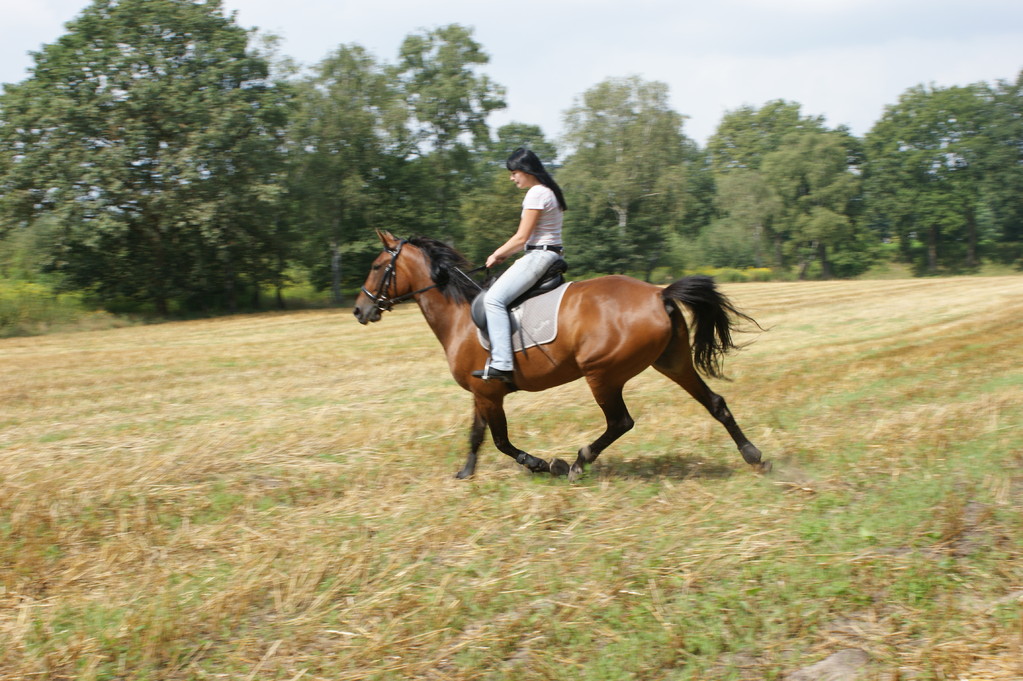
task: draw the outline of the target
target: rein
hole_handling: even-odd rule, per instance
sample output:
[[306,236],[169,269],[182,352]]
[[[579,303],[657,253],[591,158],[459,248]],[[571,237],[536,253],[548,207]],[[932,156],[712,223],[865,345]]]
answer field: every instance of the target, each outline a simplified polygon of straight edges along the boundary
[[[396,297],[389,297],[386,293],[396,280],[396,262],[407,240],[402,238],[394,249],[384,248],[391,256],[391,261],[386,267],[376,294],[369,291],[365,286],[361,287],[362,292],[373,302],[374,306],[382,312],[391,310],[395,304],[401,303],[411,299],[420,294],[439,287],[441,284],[436,283]],[[465,272],[456,267],[451,269],[475,285],[478,289],[482,290],[482,286],[472,279],[469,275],[485,270],[486,266],[481,266]]]

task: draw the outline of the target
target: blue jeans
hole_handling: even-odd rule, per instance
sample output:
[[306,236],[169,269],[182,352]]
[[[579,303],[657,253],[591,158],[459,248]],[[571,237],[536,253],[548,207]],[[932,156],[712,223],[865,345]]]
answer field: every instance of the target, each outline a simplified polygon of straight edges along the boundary
[[484,298],[488,332],[491,346],[491,368],[506,371],[513,370],[513,355],[510,323],[508,305],[540,279],[553,263],[561,257],[557,252],[544,250],[528,251],[500,276],[487,292]]

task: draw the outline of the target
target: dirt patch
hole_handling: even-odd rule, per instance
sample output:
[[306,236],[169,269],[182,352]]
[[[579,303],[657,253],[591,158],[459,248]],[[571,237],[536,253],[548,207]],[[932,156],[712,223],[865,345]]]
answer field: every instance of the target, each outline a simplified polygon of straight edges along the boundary
[[854,681],[865,677],[870,658],[867,653],[859,649],[844,649],[815,664],[787,675],[784,681]]

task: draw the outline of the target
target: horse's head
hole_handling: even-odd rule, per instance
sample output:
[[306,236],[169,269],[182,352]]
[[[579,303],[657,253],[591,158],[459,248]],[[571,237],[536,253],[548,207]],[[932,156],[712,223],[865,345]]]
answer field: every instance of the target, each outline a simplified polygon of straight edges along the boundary
[[393,305],[407,300],[432,289],[439,289],[445,297],[461,303],[467,303],[479,291],[479,287],[462,269],[468,266],[462,256],[449,246],[435,240],[421,237],[412,238],[408,240],[395,238],[390,232],[377,230],[384,249],[374,262],[355,304],[354,314],[362,324],[379,321],[383,312],[391,309]]
[[[383,243],[384,249],[374,261],[356,302],[353,313],[361,324],[379,321],[383,312],[391,309],[396,301],[402,294],[398,289],[398,260],[407,241],[395,238],[390,232],[377,230],[377,234]],[[409,282],[409,277],[403,277],[404,282]]]

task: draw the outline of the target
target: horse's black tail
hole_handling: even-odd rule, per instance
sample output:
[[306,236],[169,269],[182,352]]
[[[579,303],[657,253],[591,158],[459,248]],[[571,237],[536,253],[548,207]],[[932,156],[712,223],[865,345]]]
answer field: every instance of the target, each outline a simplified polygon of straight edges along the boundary
[[667,302],[679,302],[690,309],[694,318],[692,340],[694,364],[701,373],[709,377],[723,378],[721,363],[723,356],[731,350],[739,348],[732,338],[732,333],[737,330],[739,320],[746,321],[760,328],[756,321],[738,310],[717,287],[713,279],[704,275],[693,275],[682,278],[662,290],[662,298]]

